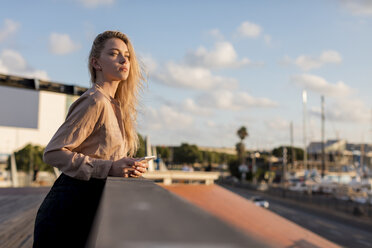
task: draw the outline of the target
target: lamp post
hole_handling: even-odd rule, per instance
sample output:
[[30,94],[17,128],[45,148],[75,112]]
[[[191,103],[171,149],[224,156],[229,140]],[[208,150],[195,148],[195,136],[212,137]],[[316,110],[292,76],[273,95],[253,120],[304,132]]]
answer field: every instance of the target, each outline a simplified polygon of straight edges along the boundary
[[283,165],[282,174],[282,186],[285,187],[286,175],[287,167],[286,169],[287,163],[287,148],[285,147],[283,147],[283,162],[282,167]]
[[304,89],[302,93],[303,105],[303,141],[304,151],[304,155],[303,159],[304,169],[308,169],[307,166],[307,144],[306,135],[307,137],[306,130],[306,125],[307,117],[306,119],[307,111],[306,107],[307,99],[307,94],[305,90]]
[[324,105],[324,97],[322,94],[321,99],[321,140],[321,150],[322,154],[321,163],[322,170],[321,175],[322,179],[324,178],[325,174],[325,136],[325,122]]

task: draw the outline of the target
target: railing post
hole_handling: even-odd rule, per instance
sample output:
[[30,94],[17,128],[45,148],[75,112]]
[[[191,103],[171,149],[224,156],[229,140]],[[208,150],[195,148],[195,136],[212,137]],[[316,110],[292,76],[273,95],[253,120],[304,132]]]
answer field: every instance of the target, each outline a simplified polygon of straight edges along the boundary
[[170,177],[166,177],[165,179],[164,177],[163,183],[166,185],[171,185],[172,183],[172,178]]

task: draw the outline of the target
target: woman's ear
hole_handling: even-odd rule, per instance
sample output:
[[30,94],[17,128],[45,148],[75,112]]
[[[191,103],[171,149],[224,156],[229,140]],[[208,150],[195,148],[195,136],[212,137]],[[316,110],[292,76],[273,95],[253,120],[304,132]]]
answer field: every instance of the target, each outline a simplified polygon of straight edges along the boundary
[[93,66],[95,70],[100,71],[102,70],[102,68],[99,64],[97,59],[96,58],[92,58],[92,66]]

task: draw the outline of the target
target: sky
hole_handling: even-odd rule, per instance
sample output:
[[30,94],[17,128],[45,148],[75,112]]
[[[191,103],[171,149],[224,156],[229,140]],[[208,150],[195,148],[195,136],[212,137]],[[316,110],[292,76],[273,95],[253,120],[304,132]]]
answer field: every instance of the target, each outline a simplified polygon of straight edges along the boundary
[[[249,135],[245,140],[246,148],[263,150],[291,143],[290,126],[293,122],[293,140],[295,146],[304,147],[304,132],[307,142],[321,141],[321,95],[325,100],[325,139],[345,139],[349,142],[360,143],[372,143],[372,24],[372,0],[250,1],[233,1],[207,0],[201,1],[141,0],[137,1],[117,0],[52,0],[46,1],[6,0],[1,2],[0,15],[0,73],[43,79],[61,83],[90,87],[87,65],[88,54],[95,36],[106,30],[118,30],[128,35],[134,46],[137,55],[144,65],[147,78],[146,86],[141,94],[138,118],[138,133],[149,137],[152,143],[158,145],[178,145],[184,142],[201,146],[224,147],[234,147],[239,140],[236,132],[242,125],[247,128]],[[302,93],[305,89],[307,93],[307,105],[303,106]],[[304,122],[304,108],[307,115]]]

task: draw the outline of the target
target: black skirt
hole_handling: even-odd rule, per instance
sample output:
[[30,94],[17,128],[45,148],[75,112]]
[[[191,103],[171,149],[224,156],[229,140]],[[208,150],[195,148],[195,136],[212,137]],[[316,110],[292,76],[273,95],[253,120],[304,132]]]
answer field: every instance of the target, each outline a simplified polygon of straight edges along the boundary
[[41,205],[36,216],[34,234],[33,248],[46,247],[84,247],[87,241],[97,210],[106,180],[98,179],[91,179],[88,181],[84,181],[72,178],[62,173],[55,182],[53,186]]

